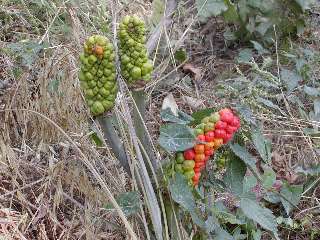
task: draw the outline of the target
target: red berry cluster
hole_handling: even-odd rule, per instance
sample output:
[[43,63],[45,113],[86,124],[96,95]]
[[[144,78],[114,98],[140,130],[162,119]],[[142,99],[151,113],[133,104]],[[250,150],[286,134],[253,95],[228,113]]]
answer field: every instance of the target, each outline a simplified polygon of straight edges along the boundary
[[209,116],[204,118],[198,126],[194,130],[197,137],[198,143],[192,148],[176,154],[176,163],[175,167],[176,171],[183,173],[188,179],[192,180],[193,185],[198,185],[201,174],[201,172],[205,167],[206,163],[214,153],[214,151],[231,140],[234,134],[240,127],[240,120],[230,109],[226,108],[214,113]]

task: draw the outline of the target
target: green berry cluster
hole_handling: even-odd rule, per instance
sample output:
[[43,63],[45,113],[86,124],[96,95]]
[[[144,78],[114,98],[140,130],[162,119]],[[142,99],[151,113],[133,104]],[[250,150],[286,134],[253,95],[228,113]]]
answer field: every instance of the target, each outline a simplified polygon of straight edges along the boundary
[[145,34],[145,23],[139,18],[135,16],[125,16],[120,24],[118,32],[119,43],[119,51],[121,66],[122,75],[128,83],[132,84],[139,80],[148,81],[151,79],[151,73],[153,69],[153,63],[148,59],[147,50],[145,46],[146,39]]
[[116,80],[115,57],[114,49],[112,44],[105,36],[95,35],[88,38],[84,44],[84,52],[80,55],[81,69],[79,74],[80,86],[84,93],[86,101],[93,115],[96,116],[112,109],[113,108],[118,89]]

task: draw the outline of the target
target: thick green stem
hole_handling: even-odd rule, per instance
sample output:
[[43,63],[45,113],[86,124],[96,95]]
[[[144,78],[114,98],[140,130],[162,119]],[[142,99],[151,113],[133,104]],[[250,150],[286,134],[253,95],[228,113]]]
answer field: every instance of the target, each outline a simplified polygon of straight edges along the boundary
[[144,147],[151,161],[152,166],[155,171],[156,171],[157,167],[157,162],[155,154],[152,147],[152,144],[149,139],[147,134],[147,130],[144,123],[145,122],[146,102],[144,90],[143,89],[141,90],[134,90],[132,91],[132,95],[136,105],[134,108],[133,114],[134,124],[136,130],[137,136]]
[[97,119],[101,127],[104,134],[104,138],[105,138],[107,143],[116,157],[120,162],[120,163],[124,169],[128,174],[131,178],[131,172],[128,159],[122,142],[121,141],[112,123],[112,116],[111,114],[108,114],[97,117]]

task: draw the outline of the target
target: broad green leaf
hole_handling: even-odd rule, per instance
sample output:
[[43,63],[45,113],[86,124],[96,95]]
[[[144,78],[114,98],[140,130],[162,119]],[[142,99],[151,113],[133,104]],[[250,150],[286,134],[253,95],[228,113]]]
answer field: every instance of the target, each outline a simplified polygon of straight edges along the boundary
[[238,63],[248,63],[252,61],[253,55],[252,49],[246,48],[242,50],[241,50],[238,55],[237,60]]
[[278,105],[275,104],[271,101],[267,99],[261,97],[257,97],[257,102],[261,103],[266,106],[270,108],[278,110],[279,112],[283,114],[283,112]]
[[194,131],[189,127],[185,125],[179,124],[167,124],[160,127],[160,132],[159,143],[163,148],[169,152],[173,152],[182,151],[193,147],[195,143],[196,138],[194,134]]
[[256,159],[243,147],[238,144],[230,144],[230,147],[235,154],[247,165],[250,167],[250,171],[252,169],[254,171],[258,174],[258,172],[256,168]]
[[281,72],[281,78],[284,82],[286,85],[288,91],[290,92],[298,86],[299,82],[300,81],[302,80],[300,76],[295,72],[291,71],[287,69],[282,69]]
[[178,111],[178,116],[174,115],[174,114],[170,108],[167,108],[163,110],[162,109],[160,115],[162,120],[166,122],[170,122],[180,124],[187,124],[194,120],[193,119],[193,118],[187,114],[179,110]]
[[174,56],[176,61],[178,61],[178,63],[181,63],[188,59],[187,52],[184,50],[186,49],[179,49],[175,52]]
[[303,186],[301,185],[294,185],[284,184],[281,189],[281,194],[284,195],[287,200],[281,197],[281,202],[285,209],[287,214],[289,215],[290,212],[293,208],[292,203],[295,207],[296,206],[299,204],[303,190]]
[[205,108],[207,109],[200,110],[196,112],[193,113],[192,116],[194,118],[194,122],[193,120],[192,125],[196,125],[200,124],[202,119],[205,117],[210,116],[210,114],[216,111],[216,109],[210,108]]
[[196,211],[197,208],[196,205],[191,189],[188,185],[186,178],[182,175],[180,174],[176,174],[174,178],[170,180],[169,186],[169,190],[171,194],[172,199],[190,213],[191,216],[195,224],[196,224],[202,228],[206,227],[205,226],[205,222],[200,217]]
[[257,50],[260,55],[269,53],[269,51],[264,48],[261,44],[257,42],[252,40],[253,41],[250,41],[253,45],[256,50]]
[[228,187],[235,195],[239,195],[242,194],[244,176],[246,172],[246,166],[244,162],[236,156],[234,156],[229,159],[226,172],[224,178],[224,182]]
[[252,124],[252,125],[256,126],[256,120],[252,112],[249,107],[242,105],[237,105],[236,108],[237,112],[239,112],[242,117],[248,124]]
[[259,205],[254,201],[248,198],[242,198],[240,201],[240,208],[247,217],[252,220],[258,223],[261,227],[274,233],[277,234],[277,224],[275,216],[272,213],[272,211],[266,208]]
[[224,2],[224,0],[196,0],[195,3],[198,13],[200,21],[206,21],[208,18],[217,16],[229,9],[228,8],[227,6]]
[[261,34],[261,36],[265,36],[267,32],[272,26],[272,22],[270,21],[265,21],[267,22],[262,22],[257,25],[255,29],[255,31]]
[[220,228],[216,230],[215,233],[213,240],[235,240],[227,231],[222,228]]
[[310,87],[305,85],[304,88],[304,92],[308,95],[313,97],[317,97],[320,96],[320,90],[317,88]]
[[299,4],[299,5],[303,11],[310,9],[312,5],[317,1],[314,0],[295,0],[296,3]]
[[229,0],[225,0],[225,4],[226,4],[228,9],[223,13],[223,16],[226,22],[237,22],[239,21],[239,17],[236,5],[232,2]]
[[259,229],[255,230],[251,230],[253,231],[251,232],[253,240],[261,240],[262,234],[261,230]]
[[[141,205],[140,197],[139,193],[135,191],[131,192],[126,192],[119,195],[116,199],[117,202],[126,216],[130,216],[136,214],[140,209],[140,203]],[[112,205],[111,204],[107,204],[105,207],[107,210],[112,209]]]
[[266,163],[270,162],[271,158],[271,141],[263,136],[263,135],[259,129],[257,129],[253,131],[251,137],[256,149],[259,153],[264,162]]
[[262,183],[263,187],[267,189],[271,189],[276,180],[276,175],[274,171],[270,168],[270,169],[265,170],[264,174],[262,176]]
[[243,180],[243,193],[250,192],[251,192],[253,188],[257,185],[257,180],[255,176],[251,175],[249,176],[245,176]]

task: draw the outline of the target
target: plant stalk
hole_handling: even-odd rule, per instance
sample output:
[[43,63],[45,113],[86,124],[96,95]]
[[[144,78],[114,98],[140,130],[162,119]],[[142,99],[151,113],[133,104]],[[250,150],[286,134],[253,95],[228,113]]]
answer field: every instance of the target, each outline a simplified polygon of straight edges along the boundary
[[[134,125],[136,130],[137,136],[144,147],[151,161],[152,166],[154,170],[155,172],[157,168],[157,159],[155,154],[152,148],[152,144],[151,144],[147,135],[147,130],[144,123],[145,122],[146,106],[146,98],[145,93],[143,89],[139,89],[137,90],[133,90],[132,92],[132,96],[135,102],[136,106],[133,111],[133,115]],[[145,156],[144,158],[145,162],[146,162]],[[149,166],[149,164],[146,165]]]
[[121,141],[112,123],[112,114],[107,114],[105,115],[101,115],[96,118],[100,125],[102,129],[105,138],[108,145],[112,150],[116,158],[117,158],[124,169],[128,174],[131,178],[131,172],[128,159],[122,142]]

